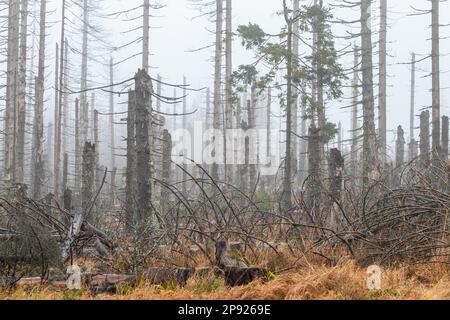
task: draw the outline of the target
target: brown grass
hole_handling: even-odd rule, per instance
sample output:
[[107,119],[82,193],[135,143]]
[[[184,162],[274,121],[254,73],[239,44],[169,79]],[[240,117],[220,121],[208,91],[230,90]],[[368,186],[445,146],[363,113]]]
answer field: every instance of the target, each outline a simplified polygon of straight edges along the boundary
[[72,292],[48,288],[35,288],[31,290],[0,291],[0,299],[23,300],[69,300],[74,299],[89,300],[93,299],[106,300],[212,300],[220,299],[231,300],[363,300],[405,300],[418,299],[422,300],[437,299],[450,300],[450,267],[441,265],[399,266],[383,270],[383,288],[379,291],[369,291],[366,287],[366,269],[358,266],[353,261],[346,261],[335,267],[312,265],[302,267],[277,276],[275,280],[268,283],[253,283],[245,287],[231,288],[224,288],[222,280],[211,277],[200,279],[191,279],[185,288],[153,286],[142,283],[134,287],[121,287],[118,295],[102,295],[95,297],[90,296],[89,291]]

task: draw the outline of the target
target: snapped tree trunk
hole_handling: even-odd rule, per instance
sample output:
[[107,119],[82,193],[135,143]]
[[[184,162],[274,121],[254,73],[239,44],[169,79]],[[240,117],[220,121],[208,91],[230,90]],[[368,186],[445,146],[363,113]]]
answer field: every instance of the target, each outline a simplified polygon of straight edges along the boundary
[[151,217],[151,209],[150,200],[151,202],[150,165],[150,146],[149,125],[151,124],[150,120],[151,100],[151,79],[145,71],[141,70],[135,76],[136,110],[136,170],[137,192],[137,224],[148,222]]

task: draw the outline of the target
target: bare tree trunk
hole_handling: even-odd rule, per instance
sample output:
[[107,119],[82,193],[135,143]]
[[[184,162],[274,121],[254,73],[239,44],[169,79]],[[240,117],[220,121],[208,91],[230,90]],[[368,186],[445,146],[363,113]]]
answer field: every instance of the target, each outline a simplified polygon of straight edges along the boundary
[[81,152],[80,141],[80,125],[81,123],[79,98],[76,98],[75,103],[75,175],[74,179],[75,183],[75,193],[77,198],[81,191],[81,185],[80,181],[81,177],[81,155],[80,150]]
[[363,184],[366,188],[369,183],[370,179],[377,179],[379,172],[376,171],[378,162],[375,123],[374,101],[373,84],[373,68],[372,57],[373,51],[371,25],[371,0],[361,0],[361,39],[362,45],[361,49],[362,63],[362,70],[363,78],[362,82],[363,94],[363,134],[364,138],[363,147]]
[[[257,99],[258,101],[257,94],[256,79],[253,79],[252,83],[251,92],[251,97],[250,104],[248,104],[248,129],[253,130],[256,128],[256,113],[255,115],[257,104]],[[257,176],[257,167],[255,163],[250,163],[250,159],[253,159],[254,157],[255,150],[258,150],[258,148],[254,146],[249,146],[249,150],[247,150],[253,154],[249,155],[249,190],[252,192],[255,188]]]
[[447,116],[443,116],[442,119],[442,144],[441,148],[442,152],[441,159],[446,163],[448,163],[449,155],[449,119]]
[[232,36],[233,32],[232,27],[232,0],[226,0],[226,62],[226,99],[225,103],[226,117],[226,129],[232,129],[233,127],[232,87],[231,79],[232,73]]
[[440,45],[439,4],[440,0],[432,0],[432,70],[432,145],[433,159],[437,160],[437,159],[440,154],[440,109]]
[[394,178],[394,185],[398,186],[401,185],[401,174],[403,170],[404,165],[405,145],[404,131],[402,127],[400,125],[397,130],[396,151],[396,160],[395,167],[393,171]]
[[8,38],[7,61],[7,74],[6,97],[5,120],[5,129],[4,168],[4,180],[7,186],[14,182],[15,173],[13,169],[14,165],[15,150],[14,139],[16,134],[15,131],[16,117],[15,119],[17,77],[19,58],[19,30],[20,0],[9,0],[8,23]]
[[143,10],[144,8],[143,17],[143,57],[142,61],[143,69],[147,72],[149,72],[149,28],[150,28],[149,24],[150,10],[150,1],[148,0],[144,0]]
[[95,146],[89,142],[85,142],[83,154],[82,173],[82,203],[83,215],[86,221],[92,224],[96,221],[94,213],[90,212],[93,206],[95,182],[95,156],[96,150]]
[[[62,153],[65,154],[67,153],[67,138],[68,134],[67,134],[69,118],[69,96],[68,92],[69,80],[68,54],[68,41],[65,37],[64,46],[64,59],[63,78],[63,85],[62,87],[64,91],[62,98],[63,99],[62,108],[63,106],[62,123]],[[65,190],[63,188],[63,193]]]
[[136,85],[136,169],[137,193],[137,219],[138,223],[148,222],[151,217],[151,207],[150,203],[151,199],[150,169],[150,139],[149,135],[150,116],[151,105],[149,109],[151,93],[151,79],[145,71],[139,71],[135,77]]
[[68,154],[66,153],[64,154],[63,167],[62,188],[61,188],[63,191],[63,195],[64,195],[67,189],[68,185]]
[[[115,135],[114,112],[115,114],[114,97],[113,89],[114,79],[113,59],[111,56],[110,63],[110,85],[111,83],[110,90],[109,110],[110,116],[109,115],[110,133],[110,157],[111,169],[113,173],[116,169],[115,146]],[[115,200],[116,186],[115,175],[111,175],[111,196],[114,203]]]
[[293,88],[292,84],[293,64],[292,50],[293,42],[293,25],[292,21],[288,16],[288,10],[286,6],[286,1],[284,1],[284,10],[285,20],[287,24],[287,86],[286,109],[287,116],[286,129],[286,148],[284,177],[283,188],[284,188],[282,196],[281,206],[283,213],[286,213],[292,209],[292,156],[291,150],[292,146],[292,127],[293,123],[292,114],[292,105],[294,101],[292,92]]
[[135,141],[136,121],[136,95],[135,91],[129,91],[128,96],[128,107],[127,130],[127,158],[126,181],[126,226],[127,232],[131,231],[133,227],[135,219],[135,194],[136,190],[135,186],[136,156],[136,145]]
[[387,161],[387,64],[386,60],[387,56],[387,0],[380,0],[380,23],[379,46],[379,129],[380,141],[381,161],[384,166]]
[[[221,97],[222,75],[222,50],[223,52],[222,43],[223,21],[223,0],[216,0],[216,29],[215,52],[215,60],[214,83],[214,103],[213,101],[214,109],[214,113],[213,128],[218,132],[221,128]],[[217,163],[212,163],[212,176],[215,180],[219,180],[219,169]]]
[[341,195],[343,183],[344,159],[340,150],[336,149],[331,149],[330,153],[329,168],[329,181],[330,179],[329,186],[330,192],[336,202],[341,200]]
[[60,191],[60,174],[61,152],[61,135],[62,113],[64,93],[64,72],[65,68],[64,64],[65,46],[65,20],[66,0],[63,0],[62,5],[61,33],[61,46],[60,50],[59,77],[59,91],[57,94],[59,95],[58,102],[56,105],[57,110],[54,114],[58,117],[55,120],[56,127],[55,128],[55,161],[54,165],[55,169],[54,176],[54,184],[55,196],[58,198],[64,191],[63,189],[61,194]]
[[51,191],[51,182],[53,178],[53,173],[52,175],[53,170],[52,161],[53,147],[53,124],[50,122],[47,127],[47,137],[46,143],[47,141],[47,149],[45,153],[46,155],[45,164],[46,162],[47,182],[46,180],[47,189],[46,193],[50,193]]
[[[82,57],[81,68],[80,105],[80,148],[88,139],[88,134],[89,112],[87,98],[87,86],[88,64],[88,40],[89,18],[89,0],[83,0],[83,16],[82,21],[83,25],[82,32]],[[80,149],[80,153],[82,152]]]
[[100,150],[99,131],[99,115],[97,110],[95,110],[94,113],[94,140],[96,152],[95,155],[95,184],[97,191],[100,187],[101,183],[102,176],[101,178],[101,173],[99,155]]
[[309,159],[308,164],[308,174],[309,176],[307,186],[307,202],[308,206],[311,210],[317,214],[318,209],[320,208],[321,202],[321,194],[320,171],[321,156],[320,153],[320,129],[316,128],[313,126],[309,129],[308,142],[308,155]]
[[59,159],[57,155],[58,151],[58,146],[57,148],[58,140],[58,134],[57,129],[58,131],[59,107],[59,46],[56,42],[55,74],[55,86],[54,95],[55,93],[54,101],[55,99],[54,106],[54,131],[53,142],[54,146],[53,153],[53,183],[53,194],[57,194],[56,188],[59,186],[56,182],[57,178],[59,180],[59,168]]
[[428,110],[422,112],[420,118],[420,155],[421,163],[422,167],[427,168],[430,166],[430,114]]
[[[163,183],[169,185],[171,181],[170,174],[172,150],[172,139],[170,134],[168,130],[163,130],[163,144],[162,167],[162,179]],[[167,189],[163,186],[161,189],[161,193],[160,197],[162,206],[165,207],[168,201],[168,194]]]
[[18,77],[19,83],[18,87],[17,130],[16,159],[16,183],[24,183],[25,149],[26,114],[26,89],[27,81],[26,77],[27,63],[27,46],[28,14],[28,0],[21,0],[20,38],[20,45],[19,68]]
[[396,152],[396,168],[402,168],[405,162],[404,160],[405,150],[405,144],[404,131],[403,129],[400,125],[397,130]]
[[[299,93],[297,88],[293,87],[292,90],[292,99],[293,99],[291,107],[292,109],[292,131],[291,140],[292,138],[291,147],[291,162],[292,176],[297,178],[298,172],[298,119],[298,97]],[[295,19],[293,23],[292,50],[293,56],[292,60],[293,66],[297,67],[299,63],[299,36],[300,38],[299,30],[299,20]],[[293,15],[294,17],[299,15],[299,0],[293,0]]]
[[[323,75],[323,67],[321,63],[320,53],[318,59],[315,59],[319,62],[316,66],[317,82],[316,86],[317,90],[317,98],[316,102],[317,110],[318,126],[321,130],[320,135],[322,135],[322,130],[324,130],[326,123],[325,105],[324,100]],[[323,37],[322,33],[315,30],[316,40],[315,44],[315,48],[316,52],[322,52],[320,45],[322,42],[322,37]],[[325,145],[321,140],[320,147],[320,155],[321,161],[325,159]],[[315,5],[322,9],[323,6],[323,0],[315,0]],[[326,162],[323,164],[326,165]]]
[[33,195],[34,199],[38,199],[42,197],[42,189],[45,176],[44,174],[45,170],[43,154],[44,128],[44,93],[45,87],[44,83],[45,79],[45,55],[46,33],[46,28],[47,0],[41,0],[40,11],[40,30],[39,41],[38,76],[36,79],[35,94],[36,99],[35,103],[34,124],[33,130],[34,144],[33,152],[34,166],[32,178],[33,178]]
[[[183,109],[182,114],[183,112],[182,118],[183,116],[182,121],[183,130],[187,130],[187,115],[186,117],[187,109],[187,89],[186,91],[187,86],[187,82],[186,77],[183,77]],[[186,161],[187,160],[183,159],[183,163],[182,184],[182,191],[184,195],[187,195],[187,174],[186,172],[188,168],[187,167]],[[183,156],[186,157],[186,154]]]
[[411,161],[417,157],[417,143],[415,139],[415,78],[416,66],[415,53],[412,53],[411,72],[411,97],[410,104],[411,102],[410,111],[410,133],[409,156],[409,160]]

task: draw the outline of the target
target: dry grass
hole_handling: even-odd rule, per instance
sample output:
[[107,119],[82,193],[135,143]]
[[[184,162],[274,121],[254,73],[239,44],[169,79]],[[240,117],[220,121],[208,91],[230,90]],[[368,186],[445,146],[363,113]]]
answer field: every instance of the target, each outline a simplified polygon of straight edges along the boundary
[[267,300],[366,300],[381,299],[385,300],[436,299],[450,299],[450,267],[440,265],[398,266],[383,270],[383,288],[379,291],[369,291],[366,287],[366,270],[348,260],[335,267],[309,265],[280,275],[274,280],[268,283],[254,283],[245,287],[231,288],[225,288],[220,280],[210,277],[199,279],[191,279],[185,288],[153,286],[142,283],[133,288],[125,286],[119,289],[119,295],[101,295],[93,298],[87,290],[72,292],[48,288],[37,288],[30,290],[19,289],[13,292],[0,291],[0,299],[25,300],[66,300],[77,299],[86,300],[95,299],[104,300],[108,299],[125,300],[214,300],[218,299],[233,300],[252,300],[256,299]]

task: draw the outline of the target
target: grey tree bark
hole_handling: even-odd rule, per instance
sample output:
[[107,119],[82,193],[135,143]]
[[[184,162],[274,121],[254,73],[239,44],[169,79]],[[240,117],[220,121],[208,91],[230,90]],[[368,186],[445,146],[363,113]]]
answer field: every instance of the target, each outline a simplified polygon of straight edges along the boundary
[[33,151],[34,167],[32,176],[33,194],[34,199],[38,199],[42,197],[42,189],[45,178],[45,169],[43,153],[44,131],[44,114],[45,66],[46,31],[46,24],[47,4],[47,0],[41,0],[40,9],[40,21],[39,44],[38,75],[36,79],[35,94],[36,99],[35,102],[35,106],[33,130],[33,146],[34,144]]
[[20,46],[19,61],[18,82],[19,80],[18,89],[17,125],[17,143],[15,147],[16,157],[16,183],[24,183],[25,157],[25,142],[26,120],[26,91],[27,81],[26,77],[27,65],[27,40],[28,36],[27,32],[28,28],[28,0],[21,0],[20,21]]
[[146,222],[148,222],[151,217],[151,202],[150,165],[150,138],[149,133],[152,128],[148,128],[151,124],[150,120],[151,100],[151,79],[145,71],[141,70],[135,75],[136,105],[136,171],[137,193],[137,223],[140,224]]
[[128,107],[127,130],[127,157],[126,180],[126,208],[125,212],[126,226],[127,233],[131,231],[133,227],[135,219],[135,195],[136,189],[135,185],[136,181],[135,173],[136,159],[136,143],[135,139],[136,123],[136,95],[135,91],[129,91],[128,96]]
[[4,181],[7,186],[9,186],[14,183],[15,173],[14,167],[15,147],[14,140],[16,135],[15,130],[16,121],[15,112],[16,108],[17,78],[19,57],[20,13],[20,0],[9,0],[8,23],[8,37],[7,60],[7,74],[6,95],[5,118],[5,137],[4,141],[5,145],[4,150]]
[[[223,47],[222,43],[223,21],[223,0],[216,0],[216,24],[215,55],[214,85],[214,90],[213,105],[214,109],[213,122],[213,127],[217,132],[221,129],[222,107],[221,109],[222,101],[221,97],[222,75],[222,59]],[[217,181],[219,180],[219,172],[218,163],[212,164],[211,173],[212,177]]]
[[149,14],[150,8],[150,1],[148,0],[144,0],[143,9],[143,49],[142,53],[143,57],[142,62],[143,69],[147,72],[149,72],[149,31],[150,27],[149,24],[150,12]]
[[415,53],[412,53],[411,72],[411,90],[410,95],[411,93],[410,104],[410,132],[409,155],[409,160],[411,161],[417,157],[417,143],[415,137],[415,82],[416,64]]
[[370,179],[377,179],[379,174],[377,171],[378,159],[375,124],[374,100],[373,85],[373,64],[372,59],[373,51],[371,25],[371,0],[361,0],[361,46],[362,68],[363,118],[363,134],[364,138],[363,145],[363,184],[366,188],[369,183]]
[[379,126],[380,144],[381,160],[384,166],[387,161],[387,0],[380,0],[380,22],[379,45],[379,118]]
[[427,169],[430,165],[430,113],[427,109],[427,111],[423,111],[420,116],[420,154],[421,166]]
[[431,53],[432,61],[432,145],[433,159],[437,159],[440,154],[440,119],[441,115],[440,106],[440,24],[439,19],[440,9],[439,4],[440,0],[432,0],[432,55]]

